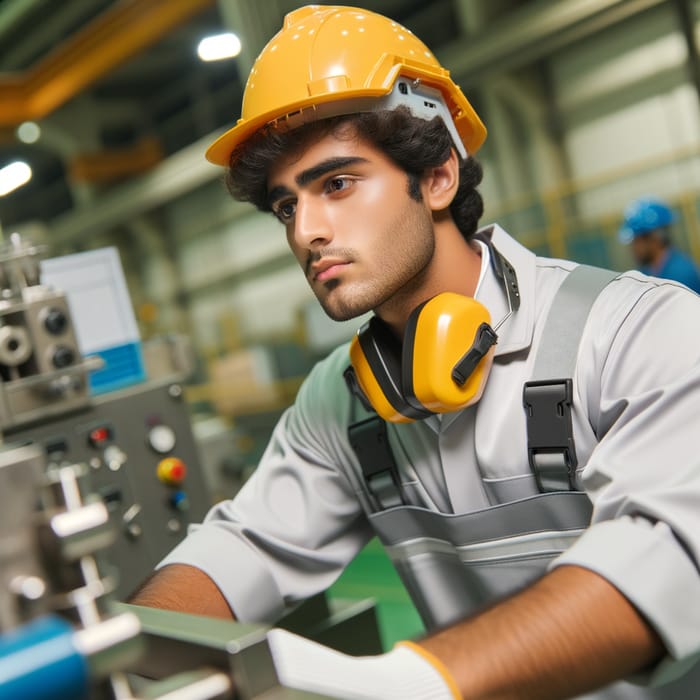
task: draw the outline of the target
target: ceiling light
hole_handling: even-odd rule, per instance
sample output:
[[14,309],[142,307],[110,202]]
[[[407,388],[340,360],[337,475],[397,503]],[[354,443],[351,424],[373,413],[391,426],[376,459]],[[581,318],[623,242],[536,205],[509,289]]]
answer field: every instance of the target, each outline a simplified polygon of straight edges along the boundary
[[213,61],[220,60],[237,56],[241,50],[241,41],[234,33],[229,32],[206,37],[200,41],[197,51],[199,58],[204,61]]
[[22,143],[30,144],[35,143],[39,139],[41,132],[40,127],[35,122],[27,121],[19,125],[16,131],[17,136]]
[[0,196],[3,196],[13,191],[27,182],[31,179],[32,173],[30,166],[26,163],[22,161],[16,161],[0,169]]

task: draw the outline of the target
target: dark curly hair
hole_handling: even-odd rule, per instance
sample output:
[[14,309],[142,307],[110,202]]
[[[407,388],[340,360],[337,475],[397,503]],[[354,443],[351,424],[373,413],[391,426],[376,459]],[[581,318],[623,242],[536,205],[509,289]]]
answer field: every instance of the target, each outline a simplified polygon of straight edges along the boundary
[[[338,133],[349,124],[355,129],[352,133],[380,149],[399,167],[408,174],[409,195],[420,202],[419,181],[426,169],[440,165],[448,159],[453,142],[444,123],[438,116],[429,121],[414,117],[406,107],[400,107],[392,111],[369,112],[328,118],[285,132],[272,128],[264,128],[233,151],[225,181],[228,190],[235,199],[249,202],[262,211],[269,211],[267,180],[269,168],[279,158],[302,150],[311,142],[332,133]],[[459,184],[457,192],[450,206],[452,216],[461,233],[468,239],[477,231],[479,220],[483,213],[483,202],[477,188],[482,178],[481,164],[471,156],[460,162]]]

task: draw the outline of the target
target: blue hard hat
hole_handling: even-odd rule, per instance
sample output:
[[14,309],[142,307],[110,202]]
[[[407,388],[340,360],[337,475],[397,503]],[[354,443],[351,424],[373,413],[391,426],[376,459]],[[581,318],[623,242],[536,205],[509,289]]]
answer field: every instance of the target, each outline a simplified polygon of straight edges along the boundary
[[644,197],[633,201],[625,208],[623,224],[618,233],[619,240],[626,244],[636,237],[670,225],[675,219],[675,215],[669,206],[656,199]]

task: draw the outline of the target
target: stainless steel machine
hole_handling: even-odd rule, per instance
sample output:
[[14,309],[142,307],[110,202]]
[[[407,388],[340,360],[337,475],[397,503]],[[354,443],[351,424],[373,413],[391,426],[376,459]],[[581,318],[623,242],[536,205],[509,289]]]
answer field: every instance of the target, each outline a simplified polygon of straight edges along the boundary
[[[15,238],[0,250],[0,566],[0,697],[15,700],[206,700],[223,697],[244,700],[320,698],[280,686],[266,639],[266,628],[126,605],[122,602],[184,534],[189,523],[201,520],[210,504],[181,383],[185,375],[176,373],[98,396],[90,396],[88,376],[100,363],[81,355],[66,296],[39,283],[38,264],[43,250]],[[364,639],[366,654],[381,651],[373,603],[366,601],[332,610],[322,596],[297,610],[282,626],[346,651],[356,638]]]
[[0,249],[0,379],[0,427],[2,431],[53,415],[85,406],[89,400],[87,372],[96,366],[94,362],[84,360],[79,350],[65,294],[41,285],[39,262],[45,249],[22,240],[14,233],[9,244]]
[[85,464],[47,465],[44,450],[36,444],[2,447],[0,462],[0,697],[25,700],[157,700],[210,700],[228,698],[244,700],[320,698],[315,695],[281,687],[265,636],[266,628],[130,606],[115,606],[113,599],[114,582],[100,557],[116,537],[104,499],[84,490]]
[[49,469],[65,464],[85,464],[85,480],[106,505],[116,536],[106,555],[119,574],[115,575],[117,597],[125,597],[140,583],[161,557],[184,536],[188,523],[201,520],[210,504],[181,384],[185,371],[97,396],[89,395],[89,372],[102,368],[99,357],[83,357],[78,346],[74,322],[64,293],[41,284],[39,269],[44,250],[14,237],[0,251],[0,431],[8,442],[37,445],[43,451]]
[[82,409],[6,432],[6,439],[16,442],[36,444],[41,448],[50,467],[71,463],[84,464],[85,480],[89,487],[106,505],[116,536],[105,554],[115,572],[117,598],[124,599],[139,585],[162,557],[185,535],[188,523],[201,521],[210,503],[199,462],[181,383],[167,380],[139,385],[97,397]]

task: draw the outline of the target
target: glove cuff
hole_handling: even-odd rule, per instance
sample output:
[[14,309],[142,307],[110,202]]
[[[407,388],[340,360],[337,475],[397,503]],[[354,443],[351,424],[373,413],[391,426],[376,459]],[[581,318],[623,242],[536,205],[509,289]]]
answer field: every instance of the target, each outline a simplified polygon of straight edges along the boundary
[[433,667],[433,668],[440,676],[449,690],[454,700],[463,700],[462,695],[453,676],[443,662],[424,648],[414,642],[407,640],[397,642],[394,646],[394,650],[397,651],[401,648],[408,649],[422,658]]

